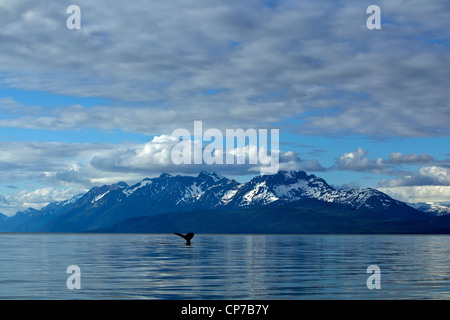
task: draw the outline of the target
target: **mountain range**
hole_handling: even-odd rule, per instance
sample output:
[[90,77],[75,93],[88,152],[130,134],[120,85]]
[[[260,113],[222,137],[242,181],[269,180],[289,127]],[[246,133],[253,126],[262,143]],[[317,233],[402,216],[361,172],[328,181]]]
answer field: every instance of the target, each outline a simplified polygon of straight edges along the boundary
[[419,203],[411,203],[410,205],[415,208],[421,211],[434,215],[439,216],[450,215],[450,206],[446,203],[426,202],[421,202]]
[[10,217],[0,216],[0,232],[183,232],[220,233],[450,233],[450,215],[432,215],[429,207],[420,210],[420,206],[412,206],[404,202],[396,200],[378,190],[370,188],[337,190],[320,178],[302,171],[291,171],[268,175],[257,176],[244,184],[214,173],[202,172],[197,176],[175,176],[165,173],[156,178],[147,178],[131,186],[124,182],[94,187],[84,194],[78,195],[68,200],[52,203],[39,210],[29,208]]

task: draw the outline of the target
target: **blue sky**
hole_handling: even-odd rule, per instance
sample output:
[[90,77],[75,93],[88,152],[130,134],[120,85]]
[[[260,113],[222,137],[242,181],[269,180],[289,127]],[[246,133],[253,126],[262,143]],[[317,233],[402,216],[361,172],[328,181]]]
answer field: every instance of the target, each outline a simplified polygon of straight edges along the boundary
[[[28,207],[40,208],[50,202],[66,199],[97,185],[122,181],[130,183],[166,172],[174,174],[196,174],[199,170],[215,171],[243,182],[259,172],[254,166],[176,166],[170,160],[170,151],[174,144],[169,135],[178,127],[192,131],[194,121],[202,120],[204,129],[280,129],[280,168],[284,170],[303,170],[324,178],[335,187],[374,187],[405,201],[450,201],[449,99],[450,35],[449,21],[450,3],[444,0],[422,1],[376,1],[381,9],[381,30],[368,30],[366,9],[373,1],[296,1],[292,0],[196,1],[135,1],[125,4],[122,0],[92,2],[81,0],[76,2],[16,0],[0,2],[0,202],[0,212],[11,215]],[[81,8],[81,30],[68,30],[66,7],[75,3]]]

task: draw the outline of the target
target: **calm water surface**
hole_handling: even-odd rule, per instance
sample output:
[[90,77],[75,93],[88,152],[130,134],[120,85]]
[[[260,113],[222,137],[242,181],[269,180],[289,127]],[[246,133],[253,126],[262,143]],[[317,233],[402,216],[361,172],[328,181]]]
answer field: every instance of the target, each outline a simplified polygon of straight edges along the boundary
[[[191,246],[186,246],[181,238],[174,235],[160,234],[137,235],[127,234],[0,234],[0,299],[450,299],[450,236],[419,235],[407,236],[375,235],[326,235],[196,235]],[[378,265],[381,270],[381,290],[369,290],[365,284],[370,274],[366,273],[368,265]],[[65,273],[69,265],[78,265],[81,271],[81,289],[68,290],[66,282],[70,274]]]

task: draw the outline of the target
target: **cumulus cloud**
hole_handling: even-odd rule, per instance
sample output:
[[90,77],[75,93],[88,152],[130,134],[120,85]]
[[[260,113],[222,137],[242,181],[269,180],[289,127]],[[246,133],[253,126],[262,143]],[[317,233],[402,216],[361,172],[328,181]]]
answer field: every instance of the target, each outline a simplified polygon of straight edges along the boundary
[[370,159],[367,155],[369,151],[363,150],[360,146],[355,151],[343,154],[339,159],[336,159],[336,164],[333,168],[341,170],[360,171],[375,171],[384,169],[385,167],[381,158],[374,160]]
[[415,172],[411,173],[407,173],[399,177],[390,179],[384,179],[379,182],[377,188],[381,191],[386,193],[397,199],[409,202],[447,202],[450,198],[450,169],[433,165],[421,167]]
[[390,154],[388,159],[384,162],[391,164],[407,164],[422,163],[426,163],[434,160],[434,158],[430,156],[426,153],[420,155],[416,154],[409,154],[405,155],[399,152],[395,152]]
[[397,167],[403,165],[419,165],[437,161],[426,153],[420,154],[415,153],[409,154],[404,154],[397,152],[390,153],[389,157],[386,159],[379,158],[375,159],[371,159],[368,155],[369,151],[365,150],[359,147],[354,151],[345,153],[336,160],[334,165],[329,169],[338,170],[344,170],[360,172],[385,173],[394,173]]
[[52,202],[57,201],[61,201],[66,200],[82,192],[88,191],[84,189],[79,189],[71,188],[67,189],[45,188],[41,188],[29,192],[27,191],[21,191],[15,195],[14,200],[19,203],[24,207],[40,208]]
[[[9,193],[0,206],[0,212],[9,213],[29,207],[37,208],[53,201],[58,201],[87,190],[95,185],[115,183],[119,181],[133,183],[147,177],[159,176],[163,172],[174,174],[196,174],[200,171],[214,171],[225,175],[238,176],[259,174],[262,168],[272,165],[261,161],[263,155],[269,156],[273,150],[259,149],[251,144],[241,148],[235,148],[230,151],[234,154],[243,154],[246,163],[235,165],[229,165],[225,160],[223,164],[208,164],[204,159],[198,164],[194,164],[193,153],[190,155],[191,163],[176,165],[172,158],[172,149],[181,142],[179,138],[171,135],[160,135],[145,143],[122,143],[118,144],[96,143],[29,142],[0,142],[0,158],[1,182],[9,186],[14,183],[28,181],[33,182],[31,187],[10,189]],[[297,154],[291,151],[285,151],[274,150],[279,152],[279,160],[273,165],[279,164],[279,170],[292,170],[325,171],[318,161],[301,159]],[[225,159],[227,151],[225,143],[222,150],[215,151]],[[202,155],[207,145],[199,143]],[[252,163],[248,160],[256,155],[258,162]]]
[[18,177],[27,178],[33,178],[39,176],[44,176],[46,172],[55,172],[67,170],[77,167],[79,163],[85,162],[89,160],[97,153],[101,153],[114,148],[114,145],[103,143],[73,143],[51,142],[0,142],[0,169],[3,175],[2,182],[14,182]]
[[376,188],[389,195],[395,199],[411,203],[426,202],[437,202],[448,203],[448,199],[450,199],[450,186],[438,186],[431,185],[427,186],[410,186],[388,187],[382,187]]
[[[450,168],[445,166],[447,160],[437,160],[425,153],[421,154],[403,154],[398,152],[394,152],[389,155],[387,159],[379,158],[375,160],[370,158],[367,151],[358,147],[355,151],[343,154],[330,169],[368,173],[382,174],[392,176],[390,179],[383,179],[378,182],[376,186],[380,191],[384,192],[397,199],[409,202],[448,201],[450,194]],[[412,168],[417,168],[415,172],[411,172]]]
[[73,187],[69,188],[61,188],[45,187],[29,191],[23,190],[16,193],[4,196],[0,196],[0,212],[6,215],[10,216],[15,214],[19,211],[23,211],[29,208],[32,208],[37,210],[53,202],[66,200],[76,195],[86,192],[87,189]]
[[301,159],[297,154],[291,151],[281,152],[280,157],[280,171],[292,171],[292,170],[296,171],[301,170],[305,171],[322,172],[326,171],[327,169],[319,163],[316,159],[310,160]]
[[[143,174],[160,174],[161,172],[185,174],[195,173],[201,171],[215,171],[223,174],[242,175],[251,173],[260,172],[262,168],[271,166],[272,163],[265,163],[261,160],[263,156],[271,156],[273,150],[268,150],[265,148],[258,148],[253,145],[247,145],[241,148],[237,147],[227,150],[226,144],[222,144],[222,148],[216,148],[214,151],[215,156],[222,159],[221,163],[208,163],[205,159],[205,155],[207,144],[203,144],[198,141],[181,141],[176,137],[169,135],[155,136],[152,141],[142,144],[138,144],[120,147],[105,153],[94,156],[90,162],[91,166],[101,171],[121,173],[132,172]],[[294,170],[325,171],[326,169],[316,160],[308,160],[302,159],[295,153],[291,151],[281,151],[277,149],[278,156],[277,162],[272,165],[279,164],[279,170]],[[187,143],[186,146],[192,151],[186,162],[178,164],[174,162],[172,156],[174,148],[181,143]],[[194,159],[195,145],[198,145],[201,151],[201,158],[197,164]],[[227,162],[227,156],[228,150],[236,158],[233,160],[234,166]],[[238,164],[237,156],[243,155],[244,163]],[[254,164],[249,160],[254,159]]]
[[412,174],[406,175],[402,177],[388,180],[383,180],[379,182],[379,187],[388,187],[411,186],[425,186],[429,185],[434,186],[450,186],[450,169],[445,168],[436,166],[425,166],[427,167],[422,167],[416,172]]
[[171,151],[178,141],[174,139],[171,139],[169,135],[155,137],[152,141],[142,144],[122,145],[117,148],[95,156],[91,159],[90,164],[92,166],[103,171],[131,171],[144,173],[147,172],[158,172],[171,165]]

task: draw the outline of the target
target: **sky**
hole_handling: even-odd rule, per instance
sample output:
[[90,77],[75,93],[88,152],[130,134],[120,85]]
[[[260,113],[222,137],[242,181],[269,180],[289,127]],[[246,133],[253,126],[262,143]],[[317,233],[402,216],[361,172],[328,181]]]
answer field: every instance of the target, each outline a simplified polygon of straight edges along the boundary
[[[224,133],[229,129],[279,130],[279,170],[302,170],[323,178],[336,188],[373,187],[408,202],[450,202],[450,27],[450,2],[446,0],[391,0],[387,1],[311,0],[134,0],[62,1],[0,0],[0,212],[9,215],[30,207],[37,209],[51,202],[65,200],[94,186],[124,181],[130,184],[165,172],[172,174],[196,174],[203,170],[245,181],[258,174],[259,165],[195,164],[175,165],[170,152],[179,141],[171,136],[175,129],[194,130],[194,121],[202,121],[204,130],[212,128]],[[381,29],[368,29],[366,22],[372,16],[365,11],[371,5],[380,6]],[[66,10],[71,4],[80,7],[80,29],[68,29],[67,24],[73,15]]]

